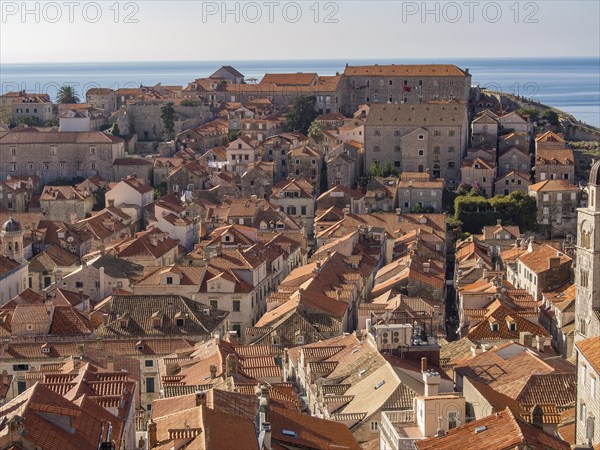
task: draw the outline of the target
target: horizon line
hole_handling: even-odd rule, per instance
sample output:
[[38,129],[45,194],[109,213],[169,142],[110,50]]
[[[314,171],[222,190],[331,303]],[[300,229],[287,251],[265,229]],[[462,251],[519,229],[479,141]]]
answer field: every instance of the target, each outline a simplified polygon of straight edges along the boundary
[[600,55],[563,55],[561,56],[500,56],[496,57],[482,56],[447,56],[439,57],[435,56],[429,57],[375,57],[339,58],[300,58],[296,59],[292,58],[268,59],[209,59],[203,60],[199,59],[179,60],[137,60],[129,61],[116,60],[86,61],[64,61],[42,62],[25,61],[21,62],[4,62],[0,61],[0,66],[5,65],[41,65],[84,64],[121,63],[125,64],[146,63],[192,63],[227,62],[227,61],[240,63],[247,62],[280,62],[287,61],[291,62],[314,61],[362,61],[385,60],[391,60],[395,59],[400,60],[428,61],[437,59],[442,60],[460,59],[473,60],[529,60],[552,59],[597,59],[600,64]]

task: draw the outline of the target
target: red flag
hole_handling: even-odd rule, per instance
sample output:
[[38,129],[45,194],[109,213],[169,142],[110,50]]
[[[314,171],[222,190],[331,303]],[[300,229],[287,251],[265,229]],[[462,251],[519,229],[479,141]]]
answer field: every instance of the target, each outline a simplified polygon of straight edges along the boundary
[[411,88],[406,85],[404,85],[404,92],[410,92],[411,90]]

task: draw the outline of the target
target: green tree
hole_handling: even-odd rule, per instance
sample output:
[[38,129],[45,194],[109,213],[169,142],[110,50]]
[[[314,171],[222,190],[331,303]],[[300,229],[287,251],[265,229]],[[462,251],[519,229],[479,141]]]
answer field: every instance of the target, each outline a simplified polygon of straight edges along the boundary
[[550,110],[547,110],[543,113],[542,118],[547,121],[550,125],[556,126],[560,125],[559,116],[556,112],[556,111],[552,110],[548,109]]
[[92,209],[96,211],[101,210],[105,207],[105,195],[107,191],[107,189],[104,185],[97,190],[93,193],[94,205]]
[[161,121],[162,119],[164,129],[168,136],[169,140],[173,139],[175,127],[174,120],[175,115],[175,111],[173,103],[169,101],[165,106],[161,107]]
[[23,116],[18,118],[17,123],[19,125],[39,126],[39,120],[37,117],[29,116]]
[[317,116],[315,109],[316,101],[316,96],[300,96],[296,98],[292,107],[286,116],[286,126],[289,131],[298,131],[306,135],[311,124]]
[[59,126],[59,119],[57,118],[54,118],[47,120],[44,124],[45,127],[54,127]]
[[530,107],[521,107],[517,112],[521,115],[525,115],[529,116],[530,120],[533,122],[537,121],[539,118],[540,111],[536,108]]
[[120,130],[117,123],[114,123],[110,130],[110,134],[114,136],[120,136]]
[[313,121],[310,126],[308,130],[308,137],[318,144],[319,144],[323,141],[324,137],[324,135],[323,130],[321,126],[317,121]]
[[2,123],[8,126],[9,125],[10,125],[12,120],[11,113],[8,111],[4,110],[0,112],[0,123]]
[[189,107],[196,106],[196,102],[195,102],[191,100],[187,99],[180,102],[180,106],[184,106]]
[[168,186],[166,182],[162,182],[155,186],[154,187],[154,198],[157,199],[162,197],[167,194],[168,188]]
[[235,140],[241,136],[241,130],[230,130],[228,133],[228,141],[231,142],[235,141]]
[[398,169],[390,162],[385,163],[387,164],[381,165],[378,161],[370,165],[367,170],[367,176],[369,180],[375,177],[383,177],[398,176],[399,174]]
[[57,103],[79,103],[80,100],[76,93],[74,88],[72,86],[64,85],[59,88],[56,99]]

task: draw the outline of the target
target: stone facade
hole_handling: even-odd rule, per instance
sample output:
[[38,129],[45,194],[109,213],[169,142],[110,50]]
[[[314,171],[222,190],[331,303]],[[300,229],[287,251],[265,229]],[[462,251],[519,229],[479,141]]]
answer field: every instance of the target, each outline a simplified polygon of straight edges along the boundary
[[471,76],[467,69],[463,70],[453,65],[390,65],[356,66],[346,66],[342,81],[342,113],[351,114],[363,104],[416,104],[429,101],[448,100],[456,99],[465,102],[469,100],[471,81]]
[[8,175],[15,176],[39,176],[42,185],[60,178],[67,179],[78,177],[86,178],[94,175],[98,175],[106,179],[112,179],[112,161],[123,156],[124,150],[124,141],[117,137],[100,132],[39,132],[27,129],[20,131],[13,131],[0,136],[0,178],[5,179]]
[[431,208],[433,212],[438,213],[442,211],[442,199],[444,184],[444,179],[432,179],[428,173],[416,173],[404,172],[401,176],[401,180],[398,185],[398,207],[403,211],[408,212],[415,207],[419,206],[426,209]]
[[500,152],[498,158],[498,176],[502,176],[507,174],[512,171],[518,171],[524,173],[529,173],[531,168],[531,157],[528,152],[524,151],[518,147],[514,146],[511,146]]
[[588,188],[588,206],[577,211],[577,257],[575,273],[575,283],[577,287],[576,296],[576,328],[575,341],[594,336],[600,336],[600,161],[595,163],[591,170]]
[[600,387],[600,373],[598,361],[597,349],[600,344],[600,338],[597,334],[596,337],[579,342],[577,346],[577,389],[575,433],[576,444],[592,444],[595,449],[600,442],[600,397],[599,393]]
[[563,236],[569,234],[575,234],[577,229],[577,214],[576,210],[579,205],[580,193],[579,188],[564,180],[547,180],[542,182],[529,186],[529,195],[536,199],[537,209],[537,223],[546,226],[548,233],[554,236]]
[[466,149],[468,128],[467,105],[455,102],[424,104],[372,105],[365,127],[365,150],[367,167],[376,162],[384,163],[391,161],[402,172],[424,172],[428,169],[434,178],[442,177],[449,181],[458,182],[460,175],[460,164]]
[[60,221],[68,223],[74,223],[89,216],[94,206],[94,197],[89,193],[79,191],[70,186],[46,186],[43,191],[40,197],[40,206],[45,220],[56,221]]
[[529,187],[530,183],[529,175],[524,173],[514,170],[496,179],[495,184],[495,194],[509,195],[513,192],[518,191],[522,191],[527,192]]

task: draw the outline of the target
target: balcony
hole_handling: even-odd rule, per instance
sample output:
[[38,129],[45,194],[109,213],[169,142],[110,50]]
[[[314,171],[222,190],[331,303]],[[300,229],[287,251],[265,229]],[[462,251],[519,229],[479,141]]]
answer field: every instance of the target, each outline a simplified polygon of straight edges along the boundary
[[414,442],[423,438],[421,433],[414,420],[414,414],[412,410],[405,411],[389,411],[381,413],[381,421],[380,430],[381,434],[380,439],[385,440],[388,447],[390,447],[395,450],[416,450]]

